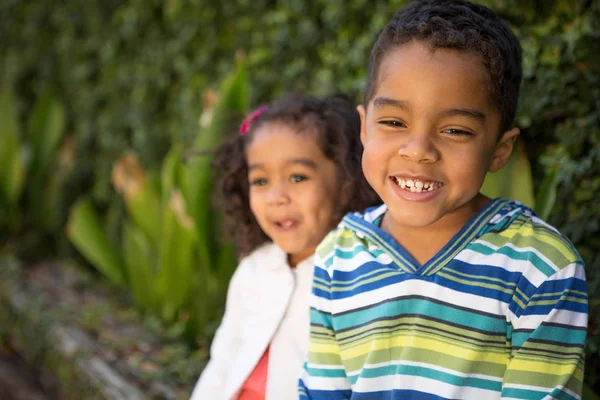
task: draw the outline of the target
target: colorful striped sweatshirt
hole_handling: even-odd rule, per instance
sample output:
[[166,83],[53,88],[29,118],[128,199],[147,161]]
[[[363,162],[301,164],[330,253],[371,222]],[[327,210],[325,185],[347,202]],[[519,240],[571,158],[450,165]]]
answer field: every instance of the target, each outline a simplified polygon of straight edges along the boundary
[[387,206],[368,210],[365,214],[348,214],[334,231],[329,234],[317,249],[311,304],[311,327],[309,353],[299,385],[300,399],[370,399],[579,399],[582,387],[584,347],[587,325],[587,293],[582,260],[572,244],[555,229],[536,217],[532,211],[519,203],[496,198],[469,221],[437,255],[423,265],[419,265],[391,236],[378,227]]

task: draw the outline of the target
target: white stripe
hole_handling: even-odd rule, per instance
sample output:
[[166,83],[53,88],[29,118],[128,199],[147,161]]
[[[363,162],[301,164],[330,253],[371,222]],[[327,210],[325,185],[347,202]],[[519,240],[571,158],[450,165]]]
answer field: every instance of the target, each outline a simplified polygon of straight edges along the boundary
[[[373,364],[365,364],[363,368],[366,369],[373,369],[387,366],[392,365],[396,366],[400,366],[404,365],[409,366],[422,367],[454,375],[463,378],[476,378],[499,382],[503,382],[503,377],[496,377],[487,375],[466,373],[446,368],[433,364],[419,362],[415,362],[406,360],[398,361],[400,360],[392,360],[392,361]],[[349,376],[353,376],[358,374],[349,374]]]
[[[536,248],[530,246],[524,247],[517,247],[514,243],[508,242],[501,247],[505,246],[510,248],[519,253],[528,253],[528,252],[536,254],[542,261],[555,271],[558,271],[560,268],[555,265],[555,264]],[[481,239],[479,239],[472,242],[482,244],[493,250],[498,251],[500,247]],[[521,260],[514,260],[513,258],[513,262],[521,262]]]
[[340,390],[351,390],[351,385],[347,378],[323,377],[309,376],[305,373],[302,378],[302,380],[306,386],[312,390],[327,390],[331,391]]
[[386,299],[396,298],[400,295],[405,296],[421,296],[433,299],[443,299],[447,303],[468,309],[504,316],[508,311],[508,304],[500,302],[496,299],[478,296],[478,295],[457,291],[440,285],[434,282],[415,279],[409,279],[401,282],[384,286],[375,290],[361,292],[351,297],[340,299],[336,299],[334,306],[334,314],[352,310],[358,308],[377,304]]
[[478,388],[456,386],[430,378],[415,376],[407,376],[396,375],[374,378],[362,378],[358,380],[354,386],[354,392],[360,392],[367,393],[385,390],[413,390],[448,398],[463,399],[482,399],[491,400],[500,398],[500,393],[495,391],[486,390]]
[[506,255],[496,253],[489,255],[485,255],[478,252],[467,249],[463,249],[455,258],[456,259],[469,264],[479,266],[484,266],[502,269],[511,272],[517,272],[522,274],[533,286],[538,287],[547,279],[547,276],[540,271],[530,261],[517,261]]

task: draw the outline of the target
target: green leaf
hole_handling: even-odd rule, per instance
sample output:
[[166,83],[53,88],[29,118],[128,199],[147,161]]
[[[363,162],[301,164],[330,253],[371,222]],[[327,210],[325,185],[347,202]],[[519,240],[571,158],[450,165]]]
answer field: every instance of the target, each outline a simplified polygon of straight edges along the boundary
[[148,237],[151,241],[154,248],[158,248],[161,238],[161,201],[157,186],[153,184],[152,176],[150,176],[142,169],[137,156],[134,152],[127,152],[118,160],[114,164],[112,175],[113,184],[117,190],[122,194],[128,214],[135,223]]
[[28,143],[31,149],[31,161],[28,172],[27,205],[32,214],[32,218],[39,226],[50,227],[56,223],[56,218],[52,202],[48,200],[50,196],[48,192],[49,186],[49,172],[53,170],[57,152],[65,132],[66,124],[66,115],[64,107],[50,89],[46,89],[36,100],[28,125]]
[[548,170],[541,184],[536,198],[535,211],[541,219],[546,219],[549,217],[556,200],[558,181],[558,168],[555,166]]
[[494,173],[488,173],[482,186],[481,193],[492,198],[502,197],[513,200],[519,201],[529,207],[533,207],[534,203],[533,185],[530,165],[522,141],[517,140],[515,147],[506,165],[498,171]]
[[29,121],[28,138],[32,151],[32,161],[30,171],[33,176],[43,176],[47,174],[65,132],[66,124],[66,115],[64,107],[60,101],[56,98],[52,90],[46,89],[36,100],[31,117]]
[[[211,198],[212,188],[210,163],[212,158],[207,155],[194,157],[189,163],[186,174],[191,207],[191,212],[195,219],[199,238],[201,263],[215,267],[215,262],[212,249],[219,248],[216,241],[217,231],[214,225],[214,213],[211,206]],[[232,118],[238,118],[248,112],[249,106],[249,84],[246,70],[243,65],[239,65],[235,72],[224,81],[219,92],[219,98],[212,112],[212,118],[210,123],[206,128],[201,129],[195,143],[195,149],[202,151],[212,150],[218,145],[231,127]]]
[[197,243],[197,237],[193,219],[187,213],[183,196],[180,191],[174,190],[168,205],[163,211],[163,237],[160,244],[157,286],[161,302],[161,317],[166,321],[170,322],[174,320],[178,311],[189,302],[190,292],[195,272],[193,267],[195,260],[195,250]]
[[584,384],[583,386],[582,395],[582,400],[600,400],[600,397],[592,391],[590,387],[588,385]]
[[86,199],[81,199],[72,207],[67,226],[67,235],[70,240],[78,251],[101,273],[115,284],[121,285],[125,284],[123,263],[118,250],[109,242],[103,230],[97,214],[90,201]]
[[155,311],[159,300],[156,290],[156,268],[153,267],[153,260],[156,260],[157,256],[145,234],[137,227],[137,226],[127,221],[124,225],[123,248],[129,283],[136,306],[142,311]]
[[7,208],[2,212],[7,214],[2,216],[7,219],[12,219],[13,215],[17,210],[17,203],[23,191],[25,180],[26,159],[24,151],[21,147],[20,140],[20,132],[16,105],[16,101],[9,86],[5,84],[0,88],[0,125],[0,200]]
[[162,203],[165,204],[169,199],[173,190],[179,185],[179,175],[181,167],[181,159],[182,155],[178,146],[173,146],[163,161],[161,172],[161,183]]

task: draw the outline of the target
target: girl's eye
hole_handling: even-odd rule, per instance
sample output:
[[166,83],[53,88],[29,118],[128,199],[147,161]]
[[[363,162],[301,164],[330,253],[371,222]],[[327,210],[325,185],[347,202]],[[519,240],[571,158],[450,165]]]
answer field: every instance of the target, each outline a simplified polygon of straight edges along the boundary
[[454,136],[473,136],[473,133],[470,132],[465,130],[454,128],[448,128],[443,130],[444,133],[447,133]]
[[267,180],[263,178],[256,178],[258,179],[251,180],[250,184],[253,186],[264,186],[267,184]]
[[292,183],[299,183],[304,181],[308,179],[306,176],[302,175],[292,175],[290,179]]
[[391,127],[398,128],[406,127],[406,123],[405,125],[403,122],[396,120],[383,120],[379,122],[379,124]]

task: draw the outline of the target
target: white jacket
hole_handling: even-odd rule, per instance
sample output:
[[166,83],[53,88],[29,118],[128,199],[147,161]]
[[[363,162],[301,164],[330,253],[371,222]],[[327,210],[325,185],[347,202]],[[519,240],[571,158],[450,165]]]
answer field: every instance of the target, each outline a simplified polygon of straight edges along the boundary
[[266,400],[285,400],[298,398],[298,381],[307,352],[309,331],[309,301],[313,272],[313,257],[304,260],[293,269],[289,266],[286,253],[271,242],[262,246],[243,259],[234,274],[229,286],[225,314],[213,341],[211,349],[211,359],[202,374],[191,396],[191,400],[231,400],[235,396],[270,344]]

